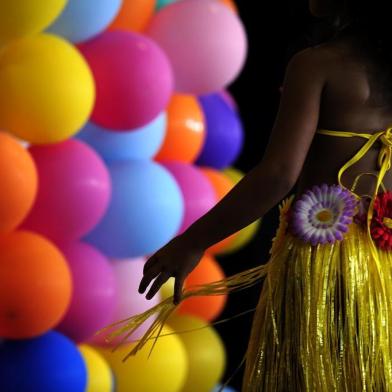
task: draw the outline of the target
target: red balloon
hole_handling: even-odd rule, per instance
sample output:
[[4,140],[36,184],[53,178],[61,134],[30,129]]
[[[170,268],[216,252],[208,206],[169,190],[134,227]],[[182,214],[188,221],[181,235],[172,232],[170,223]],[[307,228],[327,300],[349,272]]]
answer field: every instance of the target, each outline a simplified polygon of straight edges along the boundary
[[31,209],[37,193],[38,183],[37,171],[33,160],[28,151],[20,145],[20,143],[13,137],[4,132],[0,132],[0,177],[1,181],[0,204],[0,233],[8,232],[14,230],[23,220]]
[[31,338],[42,334],[56,326],[65,313],[70,303],[72,291],[72,277],[66,261],[63,255],[53,244],[43,237],[35,233],[24,231],[18,231],[0,236],[0,337],[11,339]]
[[193,163],[200,153],[206,138],[206,126],[203,111],[195,96],[190,95],[174,94],[167,109],[168,124],[164,142],[155,157],[156,161],[169,160],[174,160],[186,163]]
[[[208,296],[192,297],[181,302],[178,308],[178,314],[188,314],[196,316],[207,321],[211,321],[217,318],[223,310],[227,301],[227,294],[216,296]],[[200,262],[187,278],[184,284],[184,288],[190,288],[195,285],[206,284],[226,278],[222,269],[214,257],[206,254],[203,257]]]

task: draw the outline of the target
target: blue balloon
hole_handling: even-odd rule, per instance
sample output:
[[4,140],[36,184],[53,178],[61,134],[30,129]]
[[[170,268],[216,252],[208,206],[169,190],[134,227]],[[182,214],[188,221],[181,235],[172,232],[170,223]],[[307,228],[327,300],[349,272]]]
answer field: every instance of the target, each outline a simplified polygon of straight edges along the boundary
[[177,0],[158,0],[157,2],[156,9],[158,10],[170,4],[175,2]]
[[199,98],[207,123],[206,138],[202,149],[195,163],[201,166],[208,166],[220,170],[224,169],[232,165],[242,150],[244,139],[244,133],[242,124],[239,116],[227,103],[220,94],[210,94]]
[[153,158],[160,148],[164,140],[166,132],[167,118],[166,113],[161,113],[154,121],[141,128],[125,132],[111,131],[101,127],[89,121],[85,126],[75,137],[85,142],[98,152],[103,159],[108,162],[119,160],[138,159],[148,159]]
[[153,161],[145,160],[119,161],[109,163],[108,168],[110,172],[112,181],[112,198],[108,210],[100,222],[86,238],[87,242],[91,243],[108,256],[114,258],[128,258],[144,256],[154,252],[164,245],[177,234],[183,219],[184,209],[184,200],[179,186],[170,172],[161,165]]
[[72,42],[77,43],[85,41],[104,31],[109,24],[113,21],[119,11],[122,4],[122,0],[68,0],[66,7],[60,15],[48,29],[48,31],[66,38]]
[[8,340],[0,343],[0,390],[10,392],[84,392],[87,384],[87,370],[82,356],[74,343],[62,334],[54,331],[49,332],[36,338],[23,340]]

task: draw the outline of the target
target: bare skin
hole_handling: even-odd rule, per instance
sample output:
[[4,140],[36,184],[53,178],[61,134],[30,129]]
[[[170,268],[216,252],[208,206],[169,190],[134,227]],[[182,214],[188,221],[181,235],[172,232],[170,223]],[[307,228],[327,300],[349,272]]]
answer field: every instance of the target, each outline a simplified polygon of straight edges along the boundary
[[[317,50],[324,51],[329,58],[330,70],[327,76],[327,82],[323,92],[321,101],[318,128],[364,133],[374,133],[392,126],[392,107],[382,102],[378,92],[369,79],[365,64],[358,59],[348,38],[334,43],[320,46]],[[321,182],[332,183],[337,183],[336,175],[339,169],[364,143],[366,139],[358,138],[345,138],[328,136],[316,134],[314,138],[298,182],[297,190],[298,194],[310,186]],[[370,172],[377,173],[377,158],[379,150],[379,142],[356,164],[351,167],[342,177],[343,185],[350,186],[353,182],[355,176],[362,172]],[[362,194],[371,194],[375,184],[375,177],[369,176],[362,176],[356,192]],[[388,189],[392,189],[392,173],[388,171],[384,178],[383,182]]]
[[309,8],[312,14],[317,17],[324,17],[330,15],[331,11],[339,4],[336,0],[309,0]]
[[[378,105],[378,94],[370,82],[365,63],[356,57],[348,39],[306,49],[293,56],[287,67],[279,109],[265,154],[260,162],[212,209],[197,221],[183,234],[174,238],[147,260],[138,292],[143,293],[155,278],[146,298],[151,299],[171,276],[175,277],[174,303],[181,301],[183,283],[188,274],[197,266],[205,250],[212,245],[261,217],[283,199],[297,182],[297,195],[310,186],[323,183],[337,184],[337,171],[366,141],[361,138],[343,138],[315,134],[318,128],[347,131],[372,133],[392,125],[392,107]],[[376,146],[359,163],[347,170],[342,180],[347,187],[359,172],[376,171],[377,150]],[[358,193],[370,193],[374,185],[374,178],[364,175],[357,189]],[[392,175],[388,172],[383,183],[392,190]]]

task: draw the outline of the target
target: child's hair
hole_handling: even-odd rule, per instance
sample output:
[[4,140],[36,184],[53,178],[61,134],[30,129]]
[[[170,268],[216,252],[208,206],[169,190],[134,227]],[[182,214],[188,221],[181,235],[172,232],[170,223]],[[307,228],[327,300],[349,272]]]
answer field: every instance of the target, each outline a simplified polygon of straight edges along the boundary
[[335,11],[332,16],[327,17],[323,20],[316,22],[316,28],[313,33],[309,43],[314,45],[336,39],[349,36],[353,38],[355,52],[363,59],[370,65],[369,70],[378,92],[381,97],[380,105],[392,105],[392,15],[390,14],[391,0],[334,0],[336,5]]

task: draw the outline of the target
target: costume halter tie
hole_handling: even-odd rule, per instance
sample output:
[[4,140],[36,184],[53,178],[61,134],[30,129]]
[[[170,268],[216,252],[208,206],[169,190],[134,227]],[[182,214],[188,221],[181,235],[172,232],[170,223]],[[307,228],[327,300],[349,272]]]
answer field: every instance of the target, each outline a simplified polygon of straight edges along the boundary
[[352,137],[360,137],[368,139],[366,143],[362,146],[352,158],[342,166],[338,173],[338,181],[340,186],[351,191],[357,199],[361,200],[361,196],[354,192],[354,190],[361,175],[366,174],[375,174],[371,173],[362,173],[355,177],[355,180],[350,190],[342,184],[341,177],[346,170],[361,159],[366,154],[376,141],[380,141],[382,144],[378,157],[378,164],[379,170],[376,176],[377,180],[373,195],[371,199],[367,213],[367,232],[371,245],[371,251],[379,268],[380,266],[380,262],[377,250],[372,238],[370,230],[370,225],[374,210],[374,202],[377,196],[380,185],[385,191],[385,188],[382,182],[386,172],[391,168],[392,146],[392,125],[385,130],[380,131],[373,134],[348,132],[342,131],[334,131],[322,129],[317,130],[317,133],[331,136]]

